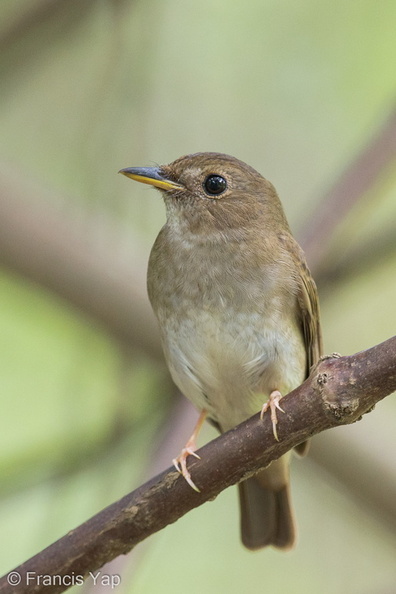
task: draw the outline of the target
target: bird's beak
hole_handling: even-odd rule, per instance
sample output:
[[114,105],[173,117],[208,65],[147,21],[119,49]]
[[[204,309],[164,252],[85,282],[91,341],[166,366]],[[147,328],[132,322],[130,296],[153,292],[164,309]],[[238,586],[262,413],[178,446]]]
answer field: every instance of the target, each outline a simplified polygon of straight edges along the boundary
[[136,181],[154,186],[164,190],[179,190],[184,189],[183,186],[173,181],[166,178],[161,172],[159,167],[131,167],[122,169],[118,172]]

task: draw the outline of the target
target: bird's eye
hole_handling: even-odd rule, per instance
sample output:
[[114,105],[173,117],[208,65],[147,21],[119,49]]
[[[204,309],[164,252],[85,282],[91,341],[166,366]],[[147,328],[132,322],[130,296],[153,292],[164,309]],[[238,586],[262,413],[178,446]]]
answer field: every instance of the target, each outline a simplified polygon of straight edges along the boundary
[[218,175],[210,174],[205,180],[203,185],[206,192],[211,195],[218,195],[224,192],[227,187],[227,183],[224,177]]

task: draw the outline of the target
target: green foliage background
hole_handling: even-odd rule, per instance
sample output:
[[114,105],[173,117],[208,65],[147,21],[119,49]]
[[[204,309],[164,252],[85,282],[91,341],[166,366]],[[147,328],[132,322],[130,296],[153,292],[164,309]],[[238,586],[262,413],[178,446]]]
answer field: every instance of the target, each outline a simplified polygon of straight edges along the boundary
[[[297,237],[321,197],[375,131],[395,103],[396,5],[393,1],[288,0],[186,1],[63,2],[63,9],[14,29],[14,25],[42,3],[3,1],[0,7],[0,173],[12,172],[36,198],[43,188],[50,208],[80,207],[82,223],[98,211],[139,239],[147,254],[165,215],[157,195],[116,175],[121,167],[169,162],[185,153],[210,150],[230,153],[250,163],[275,184]],[[126,350],[97,323],[45,289],[4,267],[0,272],[0,573],[6,572],[148,478],[173,396],[163,369],[134,349]],[[395,535],[328,474],[304,460],[293,465],[293,491],[300,535],[297,549],[285,555],[272,550],[251,554],[239,544],[236,489],[230,490],[153,537],[108,571],[122,574],[122,584],[116,592],[193,594],[226,592],[367,593],[392,591],[396,580]],[[321,294],[325,349],[347,354],[370,347],[394,334],[396,286],[395,253]],[[334,257],[394,227],[396,212],[396,173],[391,167],[339,226],[333,240]],[[364,437],[366,427],[374,427],[374,436],[381,438],[381,419],[395,414],[395,403],[389,400],[355,428]],[[124,248],[115,237],[109,248],[118,256]],[[381,488],[381,475],[367,477]],[[207,427],[203,439],[215,436]]]

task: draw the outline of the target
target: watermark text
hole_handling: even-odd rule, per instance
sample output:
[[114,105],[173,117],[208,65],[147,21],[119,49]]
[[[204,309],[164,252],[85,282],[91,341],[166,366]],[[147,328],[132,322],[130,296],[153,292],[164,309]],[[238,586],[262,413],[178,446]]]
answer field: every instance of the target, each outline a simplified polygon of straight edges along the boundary
[[10,572],[7,576],[7,580],[10,585],[15,586],[22,584],[26,586],[63,586],[67,587],[83,585],[84,580],[92,580],[94,586],[106,586],[114,589],[121,584],[121,576],[117,574],[112,574],[104,573],[99,570],[94,572],[90,572],[85,576],[71,572],[70,574],[60,575],[40,574],[34,571],[29,571],[23,574],[16,571]]

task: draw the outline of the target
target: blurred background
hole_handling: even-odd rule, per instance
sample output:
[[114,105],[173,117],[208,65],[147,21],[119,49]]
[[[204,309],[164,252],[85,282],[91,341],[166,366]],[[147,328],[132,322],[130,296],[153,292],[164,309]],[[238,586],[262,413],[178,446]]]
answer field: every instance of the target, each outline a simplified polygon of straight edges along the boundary
[[[396,85],[395,2],[323,0],[211,0],[101,0],[1,0],[0,13],[0,572],[2,575],[167,466],[191,432],[197,413],[174,389],[164,366],[156,326],[146,295],[145,278],[149,250],[165,218],[159,193],[116,174],[121,167],[169,162],[186,153],[209,151],[227,152],[249,163],[276,185],[292,228],[304,248],[319,289],[326,353],[354,354],[394,335],[396,318]],[[396,473],[394,427],[396,404],[391,396],[357,425],[333,430],[314,439],[309,457],[292,463],[292,488],[299,528],[299,545],[290,554],[267,550],[251,554],[240,545],[236,488],[231,489],[154,536],[103,570],[123,576],[116,592],[192,594],[228,592],[390,594],[396,591]],[[201,444],[217,435],[208,425],[202,433]],[[105,591],[88,581],[79,592]]]

